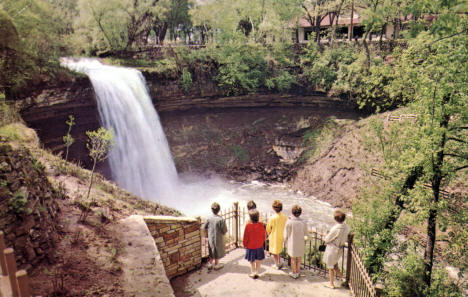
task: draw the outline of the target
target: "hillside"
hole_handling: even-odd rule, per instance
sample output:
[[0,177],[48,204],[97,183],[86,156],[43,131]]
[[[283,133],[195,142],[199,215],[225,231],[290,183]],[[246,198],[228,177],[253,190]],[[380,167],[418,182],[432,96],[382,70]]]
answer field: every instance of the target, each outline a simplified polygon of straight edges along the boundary
[[[90,172],[74,164],[66,162],[59,157],[41,148],[36,133],[19,122],[0,128],[0,153],[2,181],[2,193],[0,197],[3,211],[0,229],[5,230],[8,245],[14,247],[19,267],[28,269],[33,295],[52,296],[122,296],[121,264],[117,259],[125,250],[116,234],[115,228],[118,220],[132,214],[155,215],[179,215],[178,211],[143,200],[124,191],[98,174],[91,191],[92,203],[84,200],[88,184]],[[79,222],[80,215],[89,206],[90,212],[85,222]]]

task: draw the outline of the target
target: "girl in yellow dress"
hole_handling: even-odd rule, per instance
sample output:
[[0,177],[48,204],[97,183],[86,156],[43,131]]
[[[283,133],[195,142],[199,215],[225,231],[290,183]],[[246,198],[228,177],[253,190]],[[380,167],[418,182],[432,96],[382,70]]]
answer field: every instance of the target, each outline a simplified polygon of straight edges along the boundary
[[284,239],[284,230],[287,219],[286,215],[282,214],[282,204],[280,200],[275,200],[272,205],[273,210],[277,213],[270,218],[269,218],[267,226],[266,231],[269,236],[269,252],[273,255],[275,263],[275,267],[281,270],[282,264],[280,261],[280,253],[282,252]]

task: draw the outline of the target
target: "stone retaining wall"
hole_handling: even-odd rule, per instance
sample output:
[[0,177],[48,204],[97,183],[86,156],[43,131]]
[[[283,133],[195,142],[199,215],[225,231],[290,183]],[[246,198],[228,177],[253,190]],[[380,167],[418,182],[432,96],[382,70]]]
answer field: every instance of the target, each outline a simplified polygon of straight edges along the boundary
[[143,217],[146,223],[159,251],[165,268],[166,274],[169,279],[200,267],[201,265],[201,243],[200,222],[196,219],[184,217],[154,216],[149,217]]
[[26,148],[14,148],[0,139],[0,230],[4,231],[7,247],[14,248],[17,264],[20,269],[29,269],[50,256],[55,242],[54,238],[57,226],[56,217],[59,210],[56,200],[59,196],[46,177],[43,165],[33,158]]

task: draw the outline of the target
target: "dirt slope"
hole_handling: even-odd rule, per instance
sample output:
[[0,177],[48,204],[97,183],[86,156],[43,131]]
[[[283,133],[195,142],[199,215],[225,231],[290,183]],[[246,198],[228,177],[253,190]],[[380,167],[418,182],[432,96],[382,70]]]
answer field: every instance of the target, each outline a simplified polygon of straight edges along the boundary
[[[352,201],[358,196],[364,182],[363,176],[369,173],[371,169],[377,165],[380,161],[378,156],[370,154],[365,148],[362,137],[366,133],[370,118],[355,122],[335,120],[331,134],[320,135],[318,140],[315,144],[315,153],[304,164],[300,165],[297,174],[290,184],[293,189],[300,191],[309,195],[313,195],[319,199],[328,202],[336,207],[344,207],[348,208],[352,205]],[[377,117],[385,118],[384,114]]]
[[[121,189],[98,174],[91,191],[92,202],[85,200],[90,172],[64,160],[40,148],[36,137],[29,137],[35,135],[34,131],[21,124],[15,124],[0,128],[0,136],[3,141],[16,148],[29,152],[34,159],[44,167],[44,172],[54,193],[59,194],[53,197],[55,203],[60,210],[54,218],[56,226],[53,236],[54,240],[54,249],[49,250],[47,259],[30,265],[28,271],[31,281],[32,294],[44,296],[122,296],[126,295],[122,279],[123,264],[119,259],[120,255],[125,252],[122,242],[116,228],[119,220],[133,214],[150,215],[178,215],[177,211],[157,204],[142,200]],[[88,205],[90,210],[89,214],[84,223],[79,221],[80,215]],[[17,220],[16,224],[20,229],[26,220]]]

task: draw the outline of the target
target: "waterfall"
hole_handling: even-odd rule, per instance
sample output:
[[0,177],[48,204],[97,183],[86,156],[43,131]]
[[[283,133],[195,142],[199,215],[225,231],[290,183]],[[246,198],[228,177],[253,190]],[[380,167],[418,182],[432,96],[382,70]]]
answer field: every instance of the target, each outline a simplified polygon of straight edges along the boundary
[[62,64],[70,69],[87,74],[91,81],[96,94],[99,112],[103,126],[107,129],[113,129],[115,140],[115,144],[109,155],[109,162],[113,179],[119,186],[140,197],[169,205],[173,205],[178,182],[178,177],[165,134],[163,130],[157,113],[150,98],[143,75],[137,69],[103,65],[98,60],[84,59],[75,60],[63,57]]

